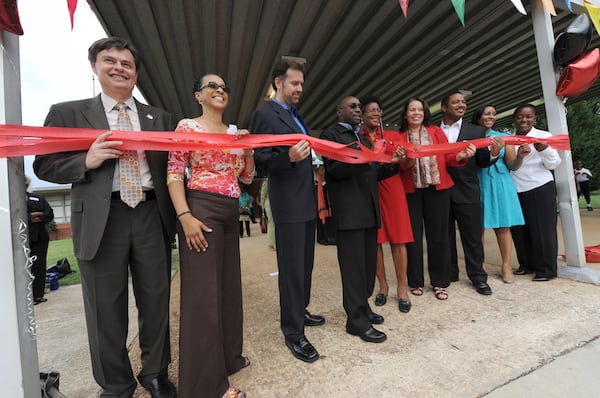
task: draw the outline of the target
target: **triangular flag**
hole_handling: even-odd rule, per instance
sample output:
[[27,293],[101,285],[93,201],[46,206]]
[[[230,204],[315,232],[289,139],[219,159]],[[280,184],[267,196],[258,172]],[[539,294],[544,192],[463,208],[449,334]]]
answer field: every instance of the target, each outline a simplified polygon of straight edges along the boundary
[[570,0],[565,0],[565,2],[568,8],[571,12],[573,11],[572,8]]
[[600,33],[600,8],[597,7],[593,5],[587,1],[584,1],[584,5],[593,24],[597,31],[599,35]]
[[20,21],[17,6],[17,0],[6,0],[4,1],[0,1],[0,29],[17,35],[23,35],[23,30]]
[[511,0],[513,4],[521,14],[526,15],[527,15],[526,11],[523,5],[521,0]]
[[457,14],[463,26],[464,26],[464,20],[465,4],[465,0],[451,0]]
[[70,16],[71,25],[71,29],[73,29],[74,23],[74,15],[77,5],[78,0],[67,0],[67,4]]
[[556,16],[557,15],[553,4],[552,0],[542,0],[542,4],[543,3],[545,8],[549,11],[552,16]]
[[410,0],[399,0],[399,3],[405,17],[406,19],[407,17],[407,12],[409,1]]

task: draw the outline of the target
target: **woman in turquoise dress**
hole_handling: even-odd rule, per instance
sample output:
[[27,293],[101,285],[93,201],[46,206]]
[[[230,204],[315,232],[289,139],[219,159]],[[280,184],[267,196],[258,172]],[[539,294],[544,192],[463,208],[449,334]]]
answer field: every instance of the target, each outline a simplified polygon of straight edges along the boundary
[[[482,239],[485,228],[493,228],[496,235],[502,259],[502,280],[506,283],[513,283],[514,277],[510,263],[512,251],[512,239],[510,231],[511,226],[525,224],[520,204],[510,171],[518,169],[521,165],[523,157],[528,153],[529,145],[526,150],[519,146],[518,152],[513,145],[507,145],[499,152],[499,159],[494,164],[487,168],[480,168],[478,172],[480,185],[482,210],[483,214]],[[510,134],[493,130],[492,128],[496,121],[496,109],[490,105],[483,105],[473,113],[472,123],[480,125],[486,128],[486,137],[499,136],[509,136]]]

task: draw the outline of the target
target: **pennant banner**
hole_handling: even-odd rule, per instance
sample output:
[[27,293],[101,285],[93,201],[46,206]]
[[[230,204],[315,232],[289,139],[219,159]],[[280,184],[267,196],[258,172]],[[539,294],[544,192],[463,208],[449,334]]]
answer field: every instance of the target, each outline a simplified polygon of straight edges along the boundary
[[465,25],[464,20],[465,4],[465,0],[451,0],[455,10],[461,23],[463,26]]
[[565,2],[570,12],[574,11],[572,9],[572,8],[570,0],[565,0]]
[[67,5],[69,12],[71,24],[71,28],[73,31],[74,23],[74,14],[77,6],[78,0],[67,0]]
[[511,0],[516,9],[522,14],[525,15],[527,15],[526,11],[523,5],[521,0]]
[[595,28],[599,35],[600,33],[600,8],[593,5],[587,1],[584,1],[584,6],[586,9],[591,20]]
[[552,0],[542,0],[542,4],[543,3],[546,10],[549,11],[552,16],[556,16],[557,15]]
[[23,30],[20,21],[16,0],[2,0],[0,3],[0,29],[17,35],[23,35]]
[[408,15],[407,16],[409,1],[410,0],[399,0],[399,3],[405,17],[406,19]]
[[[353,164],[376,162],[389,163],[396,147],[401,145],[406,148],[407,157],[412,158],[459,152],[471,144],[479,148],[491,146],[491,138],[483,138],[469,141],[416,147],[412,144],[389,141],[376,152],[359,144],[361,151],[351,148],[346,145],[301,134],[251,134],[237,138],[233,135],[216,133],[201,133],[197,134],[170,132],[149,132],[113,131],[108,140],[123,142],[117,149],[124,150],[154,150],[161,151],[226,149],[231,148],[255,148],[273,146],[291,146],[302,140],[307,140],[316,152],[325,157]],[[0,157],[6,157],[47,154],[61,152],[87,150],[99,135],[108,130],[49,127],[36,127],[17,125],[0,125]],[[558,135],[542,139],[523,136],[511,136],[501,137],[508,145],[519,145],[526,143],[546,142],[558,150],[570,150],[568,135]]]

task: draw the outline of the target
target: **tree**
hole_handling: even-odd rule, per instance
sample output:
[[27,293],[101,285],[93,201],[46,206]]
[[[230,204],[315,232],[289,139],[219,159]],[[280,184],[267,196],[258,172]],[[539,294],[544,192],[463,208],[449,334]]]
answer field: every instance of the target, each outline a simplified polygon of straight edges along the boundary
[[600,99],[592,99],[573,104],[567,106],[567,118],[571,147],[573,161],[578,160],[582,160],[585,167],[589,169],[596,178],[592,178],[591,185],[593,190],[597,189],[600,185],[600,168]]

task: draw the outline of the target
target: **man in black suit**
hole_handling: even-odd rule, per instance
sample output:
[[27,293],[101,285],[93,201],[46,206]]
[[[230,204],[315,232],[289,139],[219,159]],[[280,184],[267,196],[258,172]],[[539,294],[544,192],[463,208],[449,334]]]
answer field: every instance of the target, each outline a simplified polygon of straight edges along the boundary
[[[325,320],[322,316],[311,314],[307,309],[310,299],[311,282],[314,258],[315,230],[317,213],[316,196],[311,159],[311,151],[308,141],[303,140],[292,146],[265,147],[255,150],[255,160],[257,168],[268,171],[268,193],[275,226],[278,268],[281,326],[286,345],[295,357],[306,362],[315,362],[320,355],[304,335],[304,326],[316,326],[324,324]],[[274,99],[252,113],[249,129],[252,133],[265,134],[282,134],[299,133],[308,134],[308,130],[295,109],[302,95],[304,79],[303,65],[295,62],[281,61],[275,65],[272,76],[272,86],[276,93]]]
[[[110,131],[99,135],[87,150],[36,156],[34,169],[39,178],[56,183],[71,183],[71,217],[74,251],[80,269],[85,311],[94,378],[102,388],[101,397],[131,397],[137,386],[129,361],[126,343],[128,324],[128,272],[131,273],[139,316],[139,337],[142,356],[142,368],[137,377],[140,383],[151,392],[153,398],[176,398],[175,386],[167,378],[167,367],[170,362],[169,309],[171,242],[175,232],[175,216],[166,185],[167,152],[119,150],[120,141],[109,141]],[[134,47],[125,40],[114,37],[97,40],[89,49],[88,58],[102,88],[102,93],[94,98],[52,105],[45,122],[46,126],[121,130],[166,131],[173,128],[169,114],[160,109],[139,103],[131,95],[138,77],[139,57]],[[126,155],[137,159],[138,168],[131,170],[136,179],[132,186],[121,180]],[[128,189],[134,192],[132,202],[125,193]]]
[[[470,158],[464,167],[448,167],[449,172],[455,184],[451,189],[451,209],[449,229],[451,253],[450,281],[458,281],[458,270],[455,223],[458,225],[465,258],[466,271],[477,292],[483,295],[491,295],[492,291],[487,282],[487,272],[483,269],[484,255],[482,236],[482,221],[479,180],[477,174],[478,167],[489,167],[497,158],[501,146],[493,145],[494,154],[491,154],[489,148],[481,148],[477,150],[474,157]],[[461,91],[454,91],[442,99],[441,108],[443,115],[441,126],[451,144],[460,141],[466,141],[485,137],[485,128],[467,123],[462,119],[467,107],[466,101]]]
[[[372,311],[367,300],[373,293],[376,271],[377,243],[377,231],[380,225],[380,213],[377,180],[392,176],[397,172],[397,168],[391,165],[371,164],[350,164],[324,157],[325,168],[333,222],[336,232],[337,254],[342,279],[343,295],[343,305],[347,316],[346,331],[350,334],[359,336],[364,341],[378,343],[385,341],[387,337],[384,333],[374,328],[372,324],[381,324],[385,319]],[[360,101],[356,97],[350,96],[343,99],[337,107],[338,122],[323,131],[320,138],[344,144],[354,144],[352,147],[358,150],[357,141],[371,149],[371,142],[361,135],[359,129],[362,113]],[[393,163],[399,162],[399,155],[395,153]]]

